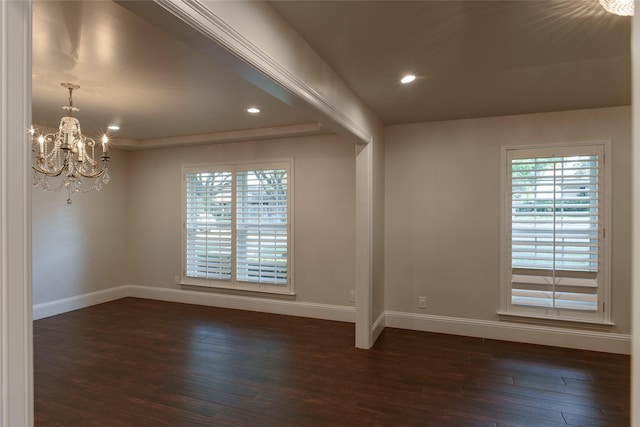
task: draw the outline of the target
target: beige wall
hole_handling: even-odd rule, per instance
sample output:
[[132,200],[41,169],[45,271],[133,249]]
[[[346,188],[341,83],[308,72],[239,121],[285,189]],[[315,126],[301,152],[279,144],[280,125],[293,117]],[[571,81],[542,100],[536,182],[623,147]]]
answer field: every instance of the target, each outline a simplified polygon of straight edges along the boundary
[[126,162],[127,153],[112,149],[112,160],[110,164],[111,181],[99,192],[72,195],[73,204],[66,204],[68,196],[67,191],[53,192],[45,192],[40,187],[32,188],[32,243],[33,305],[40,304],[111,288],[125,284],[128,276],[125,252],[127,237],[126,229],[127,225],[127,192],[128,180]]
[[294,158],[294,235],[295,241],[294,276],[297,301],[326,304],[349,305],[349,290],[354,290],[355,188],[355,158],[353,142],[338,136],[318,136],[320,137],[296,138],[264,142],[251,142],[210,145],[131,152],[129,158],[130,181],[129,192],[128,230],[129,240],[128,253],[131,269],[130,284],[175,288],[174,276],[179,274],[181,266],[181,165],[208,163],[251,162]]
[[[615,332],[630,333],[630,107],[613,108],[394,126],[386,127],[384,154],[374,152],[374,181],[384,180],[384,193],[378,183],[374,196],[373,322],[383,310],[494,321],[499,301],[499,215],[500,155],[502,146],[602,140],[612,140],[613,167],[612,306]],[[175,288],[174,277],[181,269],[181,168],[183,164],[294,159],[295,245],[295,285],[298,301],[349,306],[348,293],[355,288],[355,158],[353,142],[341,136],[326,136],[115,153],[110,182],[101,193],[74,195],[74,204],[67,205],[64,193],[46,193],[36,188],[33,194],[33,302],[38,304],[127,284]],[[427,311],[416,308],[419,294],[428,297]],[[379,243],[384,232],[384,247]]]
[[[499,196],[501,147],[506,146],[604,140],[612,140],[613,203],[612,210],[612,316],[616,326],[613,332],[630,333],[630,244],[631,210],[630,107],[611,108],[392,126],[386,128],[385,245],[385,310],[495,321],[499,305],[500,263],[500,205]],[[417,297],[427,296],[428,309],[417,309]]]

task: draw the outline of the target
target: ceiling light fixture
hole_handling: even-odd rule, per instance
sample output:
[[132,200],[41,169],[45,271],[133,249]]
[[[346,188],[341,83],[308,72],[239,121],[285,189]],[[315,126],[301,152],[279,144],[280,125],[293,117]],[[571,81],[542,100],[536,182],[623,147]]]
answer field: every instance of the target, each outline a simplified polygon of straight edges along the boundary
[[611,13],[623,16],[632,16],[634,13],[634,0],[599,0],[602,7],[607,11]]
[[116,131],[120,130],[120,127],[121,126],[113,124],[115,125],[109,125],[108,128],[110,130]]
[[260,113],[261,110],[259,108],[255,107],[251,107],[247,109],[247,112],[254,114]]
[[416,78],[416,76],[414,75],[406,75],[399,81],[403,84],[405,84],[413,82]]
[[[103,184],[107,184],[110,179],[108,172],[108,162],[110,158],[108,150],[108,138],[106,134],[102,136],[101,144],[97,144],[93,139],[82,135],[79,120],[73,116],[73,111],[80,111],[73,106],[72,91],[81,88],[77,85],[70,83],[61,83],[69,92],[69,105],[62,108],[68,111],[68,115],[61,118],[58,132],[54,133],[37,135],[32,126],[30,131],[32,135],[32,150],[34,154],[32,165],[34,171],[33,178],[33,186],[40,185],[46,191],[58,191],[66,187],[69,195],[67,203],[71,204],[71,193],[79,192],[86,193],[93,190],[100,191]],[[99,153],[102,166],[96,160],[96,145],[101,149]],[[82,178],[93,180],[92,185],[85,185]],[[50,183],[50,178],[55,178],[55,183]]]

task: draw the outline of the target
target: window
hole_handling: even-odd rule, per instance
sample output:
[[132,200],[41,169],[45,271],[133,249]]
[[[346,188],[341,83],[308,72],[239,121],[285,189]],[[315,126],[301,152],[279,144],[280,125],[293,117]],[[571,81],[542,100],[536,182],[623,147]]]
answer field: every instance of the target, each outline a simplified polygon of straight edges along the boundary
[[608,304],[608,243],[606,235],[608,216],[608,179],[605,169],[605,144],[587,144],[568,147],[516,148],[505,150],[505,209],[503,216],[505,270],[503,274],[503,310],[506,314],[605,323],[610,319]]
[[197,285],[280,293],[292,293],[291,266],[291,182],[289,161],[271,164],[202,166],[184,168],[184,230],[183,234],[184,256],[183,283]]

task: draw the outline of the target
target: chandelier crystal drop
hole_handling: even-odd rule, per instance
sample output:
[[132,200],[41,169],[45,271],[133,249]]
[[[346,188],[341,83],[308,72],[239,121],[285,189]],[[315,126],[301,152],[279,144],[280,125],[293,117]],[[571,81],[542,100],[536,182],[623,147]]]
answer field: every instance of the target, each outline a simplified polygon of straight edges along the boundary
[[91,138],[82,135],[79,120],[72,116],[74,112],[79,111],[73,104],[72,93],[81,87],[71,83],[61,83],[69,92],[69,105],[62,108],[68,111],[68,116],[62,117],[60,123],[58,132],[54,133],[37,135],[35,130],[31,127],[33,159],[32,165],[33,173],[33,186],[40,186],[46,191],[59,191],[63,188],[67,189],[69,196],[66,203],[71,204],[71,193],[86,193],[93,190],[100,191],[103,184],[109,183],[108,163],[110,158],[109,151],[109,141],[107,135],[103,135],[101,142],[97,143]]
[[623,16],[632,16],[634,13],[634,0],[599,0],[602,7],[607,11],[611,13]]

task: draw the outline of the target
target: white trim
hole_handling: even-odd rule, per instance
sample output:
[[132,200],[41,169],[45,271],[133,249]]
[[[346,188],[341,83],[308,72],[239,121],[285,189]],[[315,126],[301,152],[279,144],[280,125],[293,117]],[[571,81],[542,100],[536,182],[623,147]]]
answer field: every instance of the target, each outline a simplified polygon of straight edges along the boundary
[[98,291],[66,298],[49,302],[33,305],[33,320],[44,318],[99,304],[126,297],[130,294],[128,286],[119,286],[112,288]]
[[507,217],[506,208],[510,202],[507,199],[508,192],[507,189],[507,175],[509,172],[509,168],[507,164],[507,153],[508,147],[502,147],[500,163],[502,169],[500,173],[500,206],[499,219],[500,233],[499,237],[500,243],[500,257],[499,264],[500,268],[499,297],[499,309],[503,312],[507,312],[511,299],[511,288],[507,285],[508,279],[508,271],[507,254],[510,249],[507,243],[507,238],[509,230],[507,223]]
[[287,315],[355,323],[355,307],[281,300],[270,298],[215,293],[135,285],[124,285],[113,288],[67,298],[36,305],[33,308],[35,320],[126,297],[132,297],[208,306]]
[[[391,311],[381,313],[371,327],[372,336],[376,339],[386,327],[508,341],[623,354],[630,354],[631,336],[626,334],[620,334],[561,327],[544,326],[500,321],[491,321]],[[132,297],[207,306],[269,313],[355,323],[355,307],[282,300],[249,296],[214,293],[136,285],[124,285],[109,289],[37,305],[33,308],[34,320],[126,297]]]
[[372,144],[366,145],[356,145],[356,183],[355,220],[356,224],[355,233],[355,288],[357,296],[356,303],[356,329],[355,344],[357,348],[368,349],[373,345],[372,333],[373,289],[373,165]]
[[497,314],[500,319],[506,321],[522,322],[540,325],[558,326],[572,328],[574,327],[586,329],[609,329],[617,324],[611,321],[601,321],[603,322],[578,319],[553,318],[526,314],[517,314],[498,311]]
[[[548,319],[584,321],[603,324],[610,324],[612,311],[611,296],[611,281],[612,189],[612,144],[610,139],[598,140],[522,145],[501,146],[500,204],[500,284],[499,313],[517,316]],[[564,309],[547,309],[540,307],[512,305],[512,294],[510,233],[511,214],[507,211],[511,203],[510,194],[511,158],[525,158],[531,156],[545,156],[568,155],[572,150],[581,148],[591,154],[602,155],[602,167],[604,174],[600,182],[604,208],[600,213],[602,220],[602,269],[599,273],[599,299],[597,312],[588,312]]]
[[33,426],[33,379],[31,265],[31,154],[26,131],[31,124],[31,1],[0,1],[0,209],[0,427],[26,426]]
[[[632,18],[631,30],[632,88],[632,100],[631,159],[632,185],[631,198],[632,205],[631,228],[631,301],[625,300],[625,304],[631,304],[631,328],[633,336],[633,346],[631,362],[631,398],[630,402],[631,414],[631,426],[640,427],[640,301],[640,111],[638,107],[640,103],[640,13],[636,13]],[[636,10],[640,9],[636,3]]]
[[383,331],[385,327],[386,321],[386,313],[383,311],[378,317],[372,326],[372,333],[371,331],[372,337],[372,345],[376,342],[380,335]]
[[[294,158],[287,158],[279,160],[273,160],[217,163],[183,164],[181,168],[182,215],[181,220],[181,252],[182,260],[180,278],[180,284],[210,288],[256,292],[267,294],[295,295],[294,267],[295,263],[295,231],[294,208],[295,181]],[[271,169],[287,169],[287,281],[286,286],[271,283],[253,282],[245,282],[238,280],[236,259],[238,251],[236,234],[237,230],[238,212],[237,213],[238,176],[240,172],[255,170],[268,170]],[[187,175],[201,173],[203,172],[223,172],[231,174],[231,195],[232,217],[230,242],[231,246],[231,274],[229,280],[219,279],[205,279],[187,276]]]
[[390,311],[385,311],[386,326],[405,329],[475,337],[560,347],[624,354],[630,354],[631,346],[631,336],[627,334],[608,333],[604,332],[514,323],[461,318]]
[[128,285],[128,296],[142,298],[190,304],[261,312],[346,322],[355,323],[355,307],[293,301],[289,301],[270,298],[263,298],[248,296],[201,292],[185,290],[134,285]]
[[253,141],[258,141],[296,137],[322,135],[332,134],[333,132],[321,124],[314,122],[303,124],[264,128],[229,131],[184,136],[152,138],[139,140],[125,139],[119,139],[115,142],[115,146],[119,148],[134,150],[154,149],[159,148],[193,146],[198,145]]

